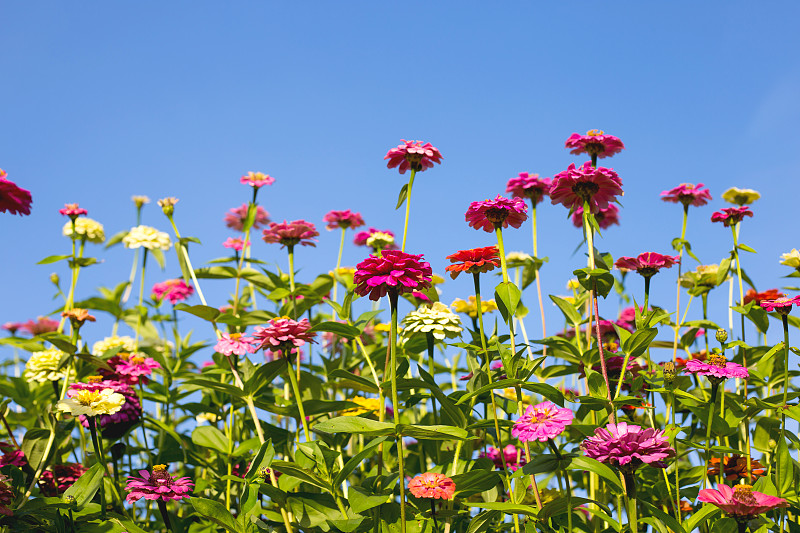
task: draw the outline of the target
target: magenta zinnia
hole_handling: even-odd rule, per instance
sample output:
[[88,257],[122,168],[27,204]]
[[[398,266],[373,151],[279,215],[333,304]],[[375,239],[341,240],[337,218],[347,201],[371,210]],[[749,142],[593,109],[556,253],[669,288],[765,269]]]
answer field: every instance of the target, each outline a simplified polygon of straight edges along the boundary
[[770,312],[774,311],[780,314],[789,314],[793,305],[800,305],[800,296],[796,296],[791,298],[783,296],[770,300],[762,300],[759,305],[767,311]]
[[513,472],[525,465],[526,461],[521,449],[512,444],[508,444],[501,450],[490,445],[486,453],[481,452],[480,457],[485,457],[491,459],[496,469],[503,469],[503,461],[509,470]]
[[384,250],[379,257],[371,256],[358,264],[354,276],[355,292],[362,296],[369,296],[369,299],[376,301],[390,292],[397,294],[403,294],[426,289],[431,285],[432,270],[429,263],[421,261],[423,254],[415,255],[396,250]]
[[445,499],[448,500],[452,499],[455,493],[456,486],[452,479],[443,474],[437,473],[427,472],[414,477],[408,484],[408,488],[412,495],[418,498]]
[[[243,231],[244,227],[244,223],[246,219],[249,207],[246,202],[239,207],[230,209],[224,218],[227,227],[237,231]],[[252,228],[254,229],[258,229],[270,223],[270,221],[268,212],[261,206],[256,206],[256,213]]]
[[327,223],[326,228],[329,230],[333,230],[339,228],[345,229],[350,228],[354,229],[361,226],[365,225],[363,218],[359,213],[354,213],[349,210],[333,210],[324,215],[323,221]]
[[697,359],[693,359],[686,362],[685,370],[692,373],[706,376],[710,381],[718,383],[729,378],[740,378],[745,379],[749,377],[749,371],[741,365],[732,362],[728,362],[723,354],[711,354],[706,362]]
[[144,470],[139,471],[141,478],[129,477],[126,489],[129,493],[126,498],[127,503],[133,503],[142,498],[149,500],[161,500],[165,502],[172,500],[178,500],[189,498],[194,485],[189,477],[174,478],[166,469],[166,465],[154,465],[152,471]]
[[30,191],[21,188],[14,183],[6,179],[7,172],[0,169],[0,212],[10,212],[11,214],[30,215],[31,209],[32,199]]
[[553,181],[549,178],[540,178],[538,174],[530,174],[527,172],[522,172],[515,178],[511,178],[507,183],[506,192],[512,193],[513,197],[528,198],[531,200],[531,204],[535,206],[543,200],[543,197],[548,195]]
[[680,203],[687,207],[691,205],[694,206],[702,206],[707,204],[712,198],[708,189],[703,189],[704,183],[699,183],[696,185],[689,183],[682,183],[682,184],[667,191],[661,192],[661,197],[663,201],[675,203]]
[[251,242],[247,241],[246,242],[241,238],[233,238],[229,237],[223,244],[223,248],[224,247],[235,250],[235,251],[240,252],[244,249],[245,246],[249,246]]
[[759,515],[779,507],[787,507],[788,503],[785,499],[765,494],[752,490],[752,486],[743,484],[735,485],[733,488],[723,484],[718,484],[716,489],[701,489],[698,496],[699,501],[715,505],[731,517],[740,522],[746,522],[755,518]]
[[145,384],[149,383],[149,377],[153,371],[162,367],[155,359],[147,357],[140,353],[135,353],[128,356],[118,356],[118,360],[113,367],[116,374],[119,378],[120,382],[130,385]]
[[551,202],[555,204],[560,203],[572,210],[582,207],[585,201],[589,203],[591,213],[595,214],[602,210],[607,209],[610,204],[615,201],[617,196],[623,194],[622,187],[622,181],[613,169],[602,167],[593,167],[591,162],[585,162],[580,168],[571,163],[567,170],[561,172],[554,177],[550,194]]
[[473,229],[482,229],[487,232],[491,232],[498,228],[506,228],[510,225],[515,228],[519,228],[528,217],[526,204],[522,199],[517,197],[510,199],[498,195],[494,200],[489,200],[472,202],[465,214],[465,219]]
[[606,464],[616,466],[625,472],[634,472],[640,465],[658,463],[675,455],[675,451],[669,444],[668,440],[663,431],[628,424],[624,422],[616,424],[609,424],[604,428],[596,428],[594,436],[587,438],[581,445],[585,455]]
[[569,408],[559,408],[553,402],[546,401],[534,406],[528,406],[527,410],[515,423],[512,430],[512,436],[517,438],[521,442],[527,442],[536,440],[544,442],[554,438],[563,432],[567,425],[571,425],[574,415]]
[[727,227],[738,223],[746,216],[753,217],[753,212],[746,206],[740,206],[742,207],[730,208],[724,208],[720,211],[712,213],[711,222],[723,222],[724,226]]
[[87,215],[88,211],[85,209],[79,207],[79,204],[75,203],[70,204],[65,204],[64,208],[59,210],[59,214],[72,218],[77,217],[81,215]]
[[670,256],[652,252],[645,252],[635,258],[631,257],[620,257],[615,263],[616,268],[630,270],[634,270],[643,277],[648,278],[653,276],[658,273],[661,268],[670,268],[681,261],[679,256]]
[[[599,210],[595,215],[595,219],[601,229],[606,229],[614,224],[619,225],[619,209],[615,204],[611,203],[607,208]],[[582,228],[583,224],[583,206],[581,205],[576,208],[572,215],[572,222],[575,227]]]
[[313,224],[304,220],[296,220],[291,222],[271,223],[269,228],[264,230],[262,239],[268,243],[280,243],[284,247],[293,247],[298,244],[305,246],[316,246],[316,240],[313,238],[320,235]]
[[602,130],[593,129],[588,131],[585,135],[574,133],[569,137],[565,143],[565,148],[570,149],[570,153],[576,155],[584,153],[601,158],[612,156],[622,151],[625,147],[621,140],[617,137],[605,134]]
[[253,338],[258,344],[256,350],[264,348],[272,352],[281,352],[284,356],[289,355],[285,352],[287,348],[293,353],[294,349],[303,346],[306,342],[315,343],[314,339],[315,333],[307,331],[312,327],[307,319],[297,321],[287,318],[275,318],[270,321],[268,326],[255,328]]
[[194,288],[180,279],[171,279],[154,285],[152,289],[152,297],[159,302],[168,299],[172,305],[189,298],[194,292]]
[[401,139],[402,144],[389,150],[384,158],[390,160],[387,164],[387,168],[393,168],[398,167],[399,173],[404,174],[407,170],[422,171],[433,167],[435,163],[440,164],[442,156],[438,149],[434,147],[429,143],[424,143],[421,141],[408,141]]

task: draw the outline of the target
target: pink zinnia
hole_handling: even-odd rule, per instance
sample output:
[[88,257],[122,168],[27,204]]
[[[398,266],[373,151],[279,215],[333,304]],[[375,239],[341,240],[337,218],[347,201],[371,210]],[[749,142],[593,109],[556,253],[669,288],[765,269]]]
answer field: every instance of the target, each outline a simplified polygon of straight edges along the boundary
[[580,168],[571,163],[567,170],[560,172],[554,177],[550,194],[551,202],[555,204],[560,203],[572,210],[582,207],[585,201],[589,203],[591,213],[595,214],[607,208],[618,196],[623,194],[622,187],[622,181],[613,169],[602,167],[593,167],[591,162],[585,162]]
[[663,431],[628,424],[624,422],[616,424],[609,424],[604,428],[596,428],[594,436],[587,438],[581,445],[585,455],[604,463],[618,467],[624,472],[633,472],[643,464],[652,464],[659,467],[662,460],[675,456],[675,451],[669,444],[668,440]]
[[20,188],[14,183],[6,179],[5,180],[6,172],[0,169],[0,212],[10,212],[11,214],[30,215],[31,210],[32,198],[30,191]]
[[574,416],[573,412],[567,408],[559,408],[553,402],[546,401],[534,406],[528,406],[527,410],[515,423],[512,430],[512,436],[516,438],[521,442],[528,442],[536,440],[544,442],[554,438],[563,432],[566,426],[571,424]]
[[426,289],[431,286],[432,271],[430,264],[421,260],[423,255],[416,255],[394,250],[384,250],[379,257],[371,256],[359,263],[354,274],[355,292],[363,297],[369,295],[369,299],[376,301],[390,292],[397,294],[403,294]]
[[789,503],[785,499],[765,494],[752,490],[752,486],[742,484],[732,487],[722,484],[718,484],[716,489],[701,489],[698,496],[699,501],[713,504],[738,521],[746,522],[755,518],[759,515],[779,507],[787,507]]
[[[614,224],[619,225],[619,209],[615,204],[611,203],[607,208],[601,209],[594,215],[600,229],[606,229]],[[575,227],[582,228],[583,226],[583,206],[581,205],[576,208],[572,215],[572,222]]]
[[481,452],[480,457],[486,457],[491,459],[497,469],[503,469],[503,460],[510,471],[515,471],[525,465],[526,461],[524,455],[519,448],[512,444],[508,444],[501,450],[489,445],[487,453]]
[[180,279],[171,279],[154,285],[152,289],[152,296],[155,300],[160,301],[168,299],[172,305],[189,298],[194,292],[194,288]]
[[661,196],[662,200],[667,202],[680,203],[687,207],[691,205],[696,206],[702,206],[707,204],[712,198],[708,189],[703,189],[704,183],[699,183],[696,185],[689,183],[682,183],[682,184],[668,191],[662,191]]
[[0,442],[0,452],[3,452],[0,456],[0,468],[10,465],[16,466],[21,468],[28,464],[24,453],[21,449],[17,449],[8,443],[6,442]]
[[658,273],[661,268],[670,268],[681,261],[679,256],[670,256],[652,252],[645,252],[635,258],[631,257],[620,257],[615,263],[616,268],[621,269],[634,270],[643,277],[649,278]]
[[796,296],[791,298],[783,296],[785,297],[779,297],[772,300],[762,300],[759,305],[767,311],[770,312],[774,311],[779,313],[788,315],[791,311],[792,305],[800,305],[800,296]]
[[24,328],[24,323],[18,322],[8,322],[2,325],[2,329],[7,330],[13,336],[15,336],[17,331],[22,328]]
[[244,249],[244,247],[250,245],[250,241],[245,241],[241,238],[233,238],[229,237],[223,244],[223,248],[224,247],[240,252]]
[[314,339],[315,333],[307,331],[312,327],[307,319],[303,318],[300,322],[287,318],[273,318],[267,327],[256,327],[253,336],[254,341],[259,343],[255,350],[264,348],[272,352],[284,352],[288,347],[290,350],[303,346],[306,342],[315,343]]
[[126,489],[129,493],[126,498],[127,503],[133,503],[142,498],[149,500],[161,500],[165,502],[172,500],[179,500],[190,497],[194,484],[189,477],[173,478],[167,471],[165,465],[154,465],[151,472],[147,470],[139,470],[141,478],[129,477]]
[[[368,230],[359,232],[356,235],[353,241],[355,245],[360,246],[366,246],[369,239],[373,234],[378,233],[384,233],[394,238],[395,234],[389,230],[379,230],[371,226]],[[397,249],[397,247],[394,243],[384,249],[393,250]]]
[[515,178],[511,178],[507,183],[506,192],[510,192],[514,197],[527,198],[531,199],[531,204],[535,206],[543,200],[543,197],[548,195],[553,181],[549,178],[540,178],[538,174],[530,174],[527,172],[522,172]]
[[42,472],[39,482],[40,489],[45,496],[52,497],[62,493],[76,482],[87,469],[83,465],[74,463],[62,464],[53,465],[50,470],[46,470]]
[[85,209],[79,207],[79,204],[75,203],[70,204],[65,204],[64,208],[59,210],[60,215],[69,216],[70,218],[74,218],[81,215],[87,215],[88,211]]
[[154,359],[138,354],[133,354],[128,358],[120,357],[118,362],[114,367],[114,371],[119,377],[119,381],[128,385],[147,384],[150,376],[154,370],[161,368],[161,365]]
[[383,160],[389,159],[387,168],[393,168],[398,167],[399,172],[403,174],[410,169],[414,171],[423,171],[433,167],[435,163],[440,164],[442,156],[438,149],[434,147],[429,143],[422,143],[422,141],[408,141],[401,139],[402,144],[389,150]]
[[268,243],[280,243],[282,248],[287,246],[292,247],[298,244],[305,246],[316,246],[314,237],[320,236],[318,232],[313,224],[304,220],[296,220],[291,222],[271,223],[269,228],[264,230],[262,239]]
[[35,336],[44,333],[53,332],[57,330],[59,326],[59,322],[55,320],[52,320],[46,317],[38,317],[37,321],[29,320],[21,327],[30,333],[30,334]]
[[418,498],[445,499],[449,500],[453,498],[455,493],[456,487],[452,479],[443,474],[437,473],[427,472],[414,477],[408,484],[408,488],[412,495]]
[[737,224],[746,216],[753,217],[753,212],[746,206],[739,207],[724,208],[720,211],[712,213],[711,222],[723,222],[724,226],[727,227]]
[[349,210],[333,210],[324,215],[323,221],[328,223],[326,227],[329,230],[333,230],[338,228],[345,229],[350,228],[354,229],[361,226],[365,225],[363,218],[359,213],[354,213]]
[[235,354],[239,356],[243,356],[248,353],[255,353],[255,338],[243,336],[241,333],[231,333],[233,334],[222,333],[220,338],[216,344],[214,350],[219,353],[228,356]]
[[255,188],[259,188],[266,185],[271,185],[275,182],[274,178],[270,176],[260,172],[254,172],[250,171],[245,175],[241,176],[240,183],[244,184],[249,185]]
[[565,143],[565,148],[570,149],[570,153],[576,155],[584,153],[602,158],[612,156],[622,151],[625,147],[621,140],[617,137],[605,134],[602,130],[593,129],[588,131],[586,135],[581,135],[575,132],[569,137]]
[[732,362],[728,362],[722,354],[711,354],[706,362],[696,359],[692,359],[686,362],[685,370],[692,373],[706,376],[710,381],[718,383],[729,378],[738,378],[745,379],[749,377],[749,371],[741,365]]
[[510,199],[498,195],[494,200],[489,200],[472,202],[465,214],[465,219],[473,229],[482,229],[487,232],[491,232],[500,227],[506,228],[510,225],[518,229],[527,218],[527,207],[524,201],[517,197]]
[[[243,231],[244,227],[244,223],[247,216],[249,205],[246,203],[239,207],[230,209],[224,218],[227,227],[237,231]],[[252,229],[258,229],[268,224],[270,221],[268,212],[262,206],[256,206],[256,213]]]

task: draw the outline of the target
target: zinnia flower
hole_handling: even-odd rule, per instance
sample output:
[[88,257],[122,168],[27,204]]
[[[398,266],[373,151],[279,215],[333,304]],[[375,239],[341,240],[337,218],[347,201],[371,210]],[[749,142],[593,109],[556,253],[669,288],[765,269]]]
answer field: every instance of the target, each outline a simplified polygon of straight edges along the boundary
[[6,172],[0,169],[0,212],[10,212],[11,214],[30,215],[31,209],[32,199],[30,191],[20,188],[14,183],[6,179],[5,180]]
[[489,446],[486,453],[481,452],[480,457],[486,457],[492,460],[496,469],[503,469],[503,459],[509,470],[513,472],[525,465],[526,461],[521,449],[512,444],[508,444],[501,450],[493,446]]
[[512,193],[513,197],[528,198],[531,200],[531,204],[535,206],[543,200],[544,196],[548,195],[553,181],[549,178],[540,178],[538,174],[530,174],[527,172],[522,172],[515,178],[511,178],[507,184],[506,192]]
[[454,497],[456,486],[452,479],[443,474],[437,473],[427,472],[414,477],[408,484],[408,488],[412,495],[418,498],[444,499],[449,500]]
[[112,337],[107,337],[100,341],[95,342],[91,351],[92,355],[98,356],[102,356],[104,353],[117,347],[122,347],[122,351],[127,352],[133,352],[137,349],[136,341],[132,338],[128,336],[110,336]]
[[615,262],[615,266],[619,269],[635,270],[639,274],[648,279],[658,273],[661,268],[670,268],[681,261],[679,256],[670,256],[652,252],[646,252],[641,254],[637,258],[629,257],[621,257]]
[[59,464],[53,465],[50,469],[43,471],[38,483],[41,491],[45,496],[54,497],[62,493],[76,482],[87,469],[83,465],[74,463],[68,464]]
[[71,204],[65,204],[64,208],[59,210],[59,214],[70,217],[71,218],[75,218],[81,215],[87,215],[88,213],[87,209],[80,208],[76,202]]
[[[477,301],[475,295],[470,295],[468,301],[459,299],[455,299],[451,305],[457,313],[462,313],[466,314],[472,318],[477,318]],[[493,299],[487,300],[481,299],[481,308],[482,314],[484,314],[498,310],[497,304]]]
[[23,375],[29,383],[31,382],[42,383],[48,381],[56,381],[65,378],[68,374],[70,369],[67,365],[59,369],[58,366],[61,359],[67,353],[54,348],[33,352],[26,364]]
[[[119,409],[113,412],[99,413],[96,421],[105,438],[116,438],[121,436],[141,419],[143,411],[137,394],[130,385],[113,380],[104,380],[100,381],[98,377],[90,377],[87,383],[80,382],[71,384],[67,392],[68,398],[85,397],[95,394],[103,394],[103,391],[108,390],[123,397],[122,403]],[[85,427],[89,427],[89,422],[85,414],[78,413],[81,424]]]
[[758,292],[753,289],[748,289],[744,297],[744,303],[745,305],[752,301],[754,301],[760,305],[762,301],[770,300],[774,300],[785,297],[786,295],[777,289],[772,289],[762,292]]
[[488,272],[501,265],[496,245],[487,247],[459,251],[446,257],[453,264],[446,267],[445,270],[449,272],[452,279],[456,279],[461,272],[466,272],[471,274]]
[[340,414],[342,416],[359,416],[359,415],[372,413],[380,410],[381,406],[380,400],[375,398],[367,398],[360,396],[356,396],[348,400],[349,401],[357,404],[360,406],[343,410]]
[[352,228],[354,229],[361,226],[365,225],[363,218],[359,213],[352,213],[349,209],[341,211],[333,210],[324,215],[323,221],[328,223],[326,227],[329,230],[333,230],[339,228],[343,229]]
[[533,406],[528,406],[527,410],[515,423],[512,430],[512,436],[516,438],[521,442],[528,442],[536,440],[544,442],[554,438],[563,432],[567,425],[571,424],[574,417],[573,412],[567,408],[559,408],[553,402],[546,401]]
[[585,162],[580,168],[571,163],[567,170],[561,172],[554,177],[550,194],[551,202],[555,204],[560,203],[572,210],[576,209],[585,202],[589,203],[591,213],[595,214],[608,208],[609,204],[615,201],[617,196],[623,194],[622,187],[622,181],[614,170],[603,167],[593,167],[591,162]]
[[154,285],[152,289],[152,297],[159,302],[168,299],[172,305],[189,298],[194,292],[194,288],[180,279],[171,279]]
[[445,305],[440,302],[436,302],[430,307],[423,306],[416,310],[409,313],[402,321],[405,327],[403,331],[403,338],[407,340],[415,333],[431,333],[436,340],[443,341],[447,338],[455,338],[459,336],[462,330],[461,322],[458,316],[454,313]]
[[708,189],[703,189],[704,183],[699,183],[696,185],[689,183],[683,183],[680,185],[667,191],[661,192],[661,197],[663,201],[682,204],[686,207],[691,206],[702,206],[707,204],[712,198]]
[[713,265],[701,265],[696,267],[695,271],[686,273],[681,276],[680,281],[681,286],[692,290],[690,294],[694,291],[695,295],[700,295],[707,292],[716,287],[721,283],[725,281],[725,278],[718,280],[719,265],[711,264]]
[[221,337],[216,344],[214,350],[219,353],[228,356],[235,354],[242,357],[248,353],[256,353],[255,338],[245,336],[240,333],[221,333]]
[[493,200],[489,200],[472,202],[465,214],[465,219],[473,229],[482,229],[487,232],[491,232],[501,227],[506,229],[509,225],[518,229],[527,218],[527,206],[521,198],[508,199],[499,195]]
[[7,516],[13,516],[13,511],[7,506],[14,502],[15,497],[11,487],[9,484],[9,479],[6,475],[0,474],[0,514]]
[[34,336],[45,333],[57,331],[59,326],[59,322],[55,320],[52,320],[46,317],[38,317],[36,321],[29,320],[21,327]]
[[426,289],[431,286],[432,270],[429,263],[421,261],[423,254],[415,255],[396,250],[383,250],[379,257],[371,256],[358,264],[354,276],[355,292],[363,297],[369,295],[369,299],[376,301],[390,292],[397,294],[403,294]]
[[174,207],[179,201],[179,199],[175,197],[167,197],[160,199],[156,203],[162,208],[162,211],[166,216],[171,217],[174,212]]
[[229,237],[223,244],[223,248],[224,247],[240,252],[245,248],[243,247],[251,245],[249,241],[245,242],[242,238],[233,238]]
[[[237,231],[243,231],[244,227],[244,223],[247,217],[249,204],[245,203],[239,207],[230,209],[223,219],[227,227]],[[270,221],[268,212],[262,206],[256,206],[256,213],[252,227],[254,229],[259,229],[263,226],[267,225]]]
[[657,466],[662,460],[675,456],[675,451],[669,444],[668,439],[662,431],[621,422],[617,424],[609,424],[604,428],[596,428],[594,436],[589,437],[580,445],[586,456],[607,464],[616,466],[624,472],[633,472],[640,466],[644,464],[653,464]]
[[152,471],[144,470],[139,471],[141,478],[129,477],[126,489],[129,493],[126,498],[127,503],[133,503],[142,498],[149,500],[161,500],[165,502],[172,500],[178,500],[189,498],[194,485],[189,477],[175,478],[168,473],[165,465],[154,465]]
[[779,507],[787,507],[788,503],[785,499],[768,495],[752,490],[752,486],[742,484],[736,485],[732,488],[723,484],[718,484],[716,489],[704,489],[699,491],[698,500],[702,502],[713,504],[722,510],[731,517],[740,522],[746,522],[755,518],[759,515]]
[[74,416],[84,415],[87,416],[110,415],[119,412],[125,402],[125,397],[111,388],[104,388],[99,390],[76,390],[73,395],[58,402],[57,407],[60,411],[69,412]]
[[729,203],[741,206],[748,205],[757,200],[761,197],[760,193],[752,189],[740,189],[736,187],[732,187],[723,192],[722,199]]
[[[594,215],[600,229],[606,229],[612,225],[619,225],[619,209],[615,204],[611,203],[607,208],[601,209]],[[571,217],[573,225],[579,228],[583,228],[583,206],[581,205],[576,208]]]
[[565,148],[570,149],[571,154],[578,155],[585,153],[602,158],[612,156],[622,151],[625,147],[621,140],[617,137],[611,135],[607,135],[601,130],[593,129],[588,131],[586,135],[581,135],[575,132],[569,137],[565,143]]
[[389,230],[384,230],[382,231],[372,227],[369,230],[358,232],[355,237],[353,242],[357,246],[367,246],[370,237],[377,233],[381,233],[386,234],[392,237],[392,243],[395,237],[393,232]]
[[373,253],[384,250],[394,250],[398,249],[395,243],[394,236],[390,233],[376,232],[371,234],[366,241],[366,245],[372,249]]
[[148,196],[144,195],[134,195],[130,198],[134,203],[137,209],[139,209],[150,202],[150,198]]
[[[89,242],[100,244],[105,241],[104,226],[100,223],[92,219],[85,217],[80,217],[75,219],[74,224],[74,228],[75,234],[79,237],[84,238]],[[70,238],[73,234],[73,221],[67,221],[62,229],[62,234]]]
[[711,222],[723,222],[724,226],[727,227],[738,223],[746,216],[753,217],[753,212],[746,206],[742,206],[737,208],[724,208],[720,211],[714,212],[711,218]]
[[726,360],[724,355],[720,354],[711,354],[706,362],[696,359],[692,359],[686,362],[685,367],[686,371],[705,376],[713,383],[718,383],[729,378],[741,378],[745,379],[749,377],[749,373],[747,369],[741,365]]
[[784,265],[789,266],[796,269],[800,269],[800,251],[797,249],[792,249],[790,252],[782,254],[780,264]]
[[267,185],[271,185],[275,182],[274,178],[261,172],[254,172],[250,171],[245,175],[241,176],[240,183],[244,184],[249,185],[257,189],[263,186]]
[[24,453],[21,449],[17,449],[6,441],[0,441],[0,452],[2,452],[2,456],[0,456],[0,468],[10,465],[19,467],[21,468],[28,464],[27,460]]
[[766,471],[764,466],[758,461],[752,458],[750,463],[751,469],[751,473],[748,477],[747,468],[747,458],[736,453],[731,456],[726,456],[722,458],[710,458],[710,465],[712,467],[708,469],[707,474],[709,478],[717,477],[720,473],[720,463],[722,463],[725,478],[729,481],[734,481],[750,477],[754,479],[764,476]]
[[[127,385],[147,384],[150,376],[154,370],[161,368],[161,365],[155,360],[146,356],[141,353],[133,353],[129,355],[121,353],[107,361],[110,365],[112,359],[117,359],[113,365],[114,371],[118,378],[118,380]],[[98,369],[102,372],[103,369]]]
[[259,342],[256,350],[264,348],[272,352],[281,352],[285,357],[287,348],[291,351],[304,345],[306,342],[315,343],[315,333],[307,331],[312,327],[307,319],[303,319],[299,322],[288,318],[273,318],[267,327],[256,327],[253,336],[254,340]]
[[393,168],[398,167],[399,172],[403,174],[409,169],[419,172],[433,167],[435,163],[440,164],[442,156],[438,149],[434,147],[429,143],[422,144],[422,141],[408,141],[401,139],[402,144],[389,150],[383,160],[389,159],[387,168]]
[[765,300],[760,302],[760,306],[769,312],[774,311],[780,314],[787,315],[789,314],[793,305],[800,305],[800,296],[796,296],[791,298],[787,297],[780,297],[773,300]]
[[264,230],[262,239],[268,243],[280,243],[282,248],[287,246],[292,247],[298,244],[305,246],[316,246],[316,240],[312,238],[319,236],[318,232],[313,224],[304,220],[296,220],[291,222],[271,223],[269,228]]
[[164,250],[169,250],[171,246],[171,241],[169,235],[152,227],[143,225],[140,225],[132,228],[125,237],[121,240],[127,248],[132,249],[143,247],[149,250],[153,250],[157,249]]

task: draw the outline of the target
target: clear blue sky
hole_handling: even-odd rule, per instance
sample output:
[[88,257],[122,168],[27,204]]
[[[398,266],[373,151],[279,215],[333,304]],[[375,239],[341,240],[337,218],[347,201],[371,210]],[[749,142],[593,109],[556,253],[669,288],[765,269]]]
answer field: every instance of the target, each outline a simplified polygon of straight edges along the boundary
[[[789,269],[778,264],[780,254],[800,246],[797,217],[800,99],[800,40],[796,28],[800,7],[796,2],[551,2],[189,2],[4,2],[1,7],[0,164],[11,180],[33,192],[33,214],[27,218],[0,214],[2,260],[0,322],[26,320],[57,309],[48,275],[56,269],[67,282],[66,264],[35,266],[39,258],[70,251],[58,210],[67,202],[79,202],[111,235],[134,224],[133,194],[180,197],[176,217],[182,233],[199,237],[204,246],[192,248],[195,266],[225,254],[221,242],[232,233],[221,223],[225,211],[248,200],[249,190],[237,182],[249,170],[267,172],[278,180],[259,198],[275,220],[304,218],[317,223],[322,233],[318,248],[298,250],[301,280],[333,267],[339,235],[322,230],[322,216],[332,208],[360,211],[368,224],[402,233],[403,212],[392,210],[405,177],[385,168],[383,155],[402,138],[428,140],[443,152],[443,164],[419,175],[414,189],[408,251],[425,254],[437,273],[443,273],[447,253],[495,243],[492,235],[470,229],[462,219],[469,202],[503,194],[507,180],[523,170],[550,176],[581,160],[562,148],[568,135],[597,127],[622,138],[628,149],[603,163],[618,170],[625,188],[621,226],[607,230],[597,247],[618,256],[650,251],[667,252],[680,229],[681,207],[659,201],[659,193],[683,182],[705,182],[715,199],[710,206],[691,210],[688,238],[704,262],[718,262],[730,248],[730,231],[709,221],[712,211],[726,206],[718,196],[729,186],[756,188],[764,195],[743,227],[741,239],[759,252],[744,259],[744,265],[761,290],[783,285]],[[583,265],[579,231],[569,224],[564,207],[542,204],[540,255],[551,257],[542,274],[545,292],[563,294],[572,270]],[[120,247],[107,252],[91,247],[104,262],[82,273],[77,297],[91,296],[97,285],[113,286],[127,277],[133,253]],[[674,271],[655,277],[653,304],[674,308]],[[507,233],[508,249],[531,251],[529,224]],[[286,267],[285,252],[258,240],[255,255]],[[213,305],[222,305],[229,287],[210,280],[203,285]],[[168,230],[167,222],[154,202],[145,209],[144,223]],[[445,284],[445,302],[471,294],[470,282]],[[179,274],[174,256],[169,254],[166,272],[149,271],[148,285]],[[727,290],[718,290],[712,306],[713,317],[726,322]],[[353,265],[364,258],[364,249],[347,247],[343,263]],[[614,319],[617,302],[601,302],[601,313]],[[533,308],[534,294],[530,288],[524,303]],[[97,325],[92,342],[108,333]],[[641,294],[641,280],[633,279],[634,294]],[[535,331],[539,320],[532,316],[527,329]]]

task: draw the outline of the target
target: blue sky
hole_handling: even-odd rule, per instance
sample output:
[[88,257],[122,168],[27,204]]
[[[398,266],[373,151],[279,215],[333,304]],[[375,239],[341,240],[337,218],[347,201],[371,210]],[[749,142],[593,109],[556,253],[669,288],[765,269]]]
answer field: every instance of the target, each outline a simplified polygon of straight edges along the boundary
[[[385,168],[384,154],[402,138],[427,140],[442,150],[443,164],[418,176],[413,193],[408,252],[424,253],[436,272],[443,273],[446,255],[460,249],[494,244],[493,235],[469,229],[462,218],[470,202],[504,193],[506,181],[523,170],[550,176],[581,160],[562,148],[568,135],[597,127],[622,138],[628,149],[603,163],[617,170],[625,185],[621,225],[605,232],[597,247],[618,256],[650,251],[666,253],[680,230],[681,207],[659,201],[659,193],[683,182],[703,182],[712,190],[713,203],[691,211],[688,238],[704,262],[718,262],[731,247],[730,231],[709,221],[712,211],[725,206],[719,194],[730,186],[756,188],[762,193],[742,231],[742,240],[759,252],[742,260],[760,290],[784,285],[788,268],[778,264],[780,254],[800,246],[794,205],[800,189],[794,157],[800,147],[795,127],[800,117],[800,43],[795,26],[800,10],[796,2],[702,2],[644,3],[312,2],[142,2],[130,3],[5,2],[0,8],[2,51],[0,55],[0,165],[17,184],[32,191],[34,203],[31,217],[0,216],[0,244],[3,248],[0,323],[26,320],[57,309],[48,276],[55,269],[68,281],[66,265],[34,265],[41,257],[70,251],[58,210],[67,202],[78,202],[112,234],[134,225],[133,194],[180,197],[176,217],[182,233],[199,237],[204,245],[192,249],[195,266],[225,254],[220,243],[233,234],[221,223],[225,211],[248,200],[249,192],[237,179],[249,170],[268,172],[278,181],[259,198],[274,220],[306,218],[322,229],[318,248],[298,250],[301,281],[333,267],[339,235],[324,231],[321,217],[332,208],[360,211],[369,225],[402,232],[403,212],[392,209],[406,177]],[[545,293],[563,294],[572,270],[583,266],[579,231],[570,225],[563,207],[543,204],[540,209],[540,255],[551,258],[542,272]],[[77,296],[91,296],[97,285],[111,286],[126,278],[133,253],[118,247],[106,252],[94,249],[104,262],[82,273]],[[675,272],[655,277],[651,302],[673,309]],[[531,252],[529,224],[507,233],[507,249]],[[286,268],[285,251],[257,241],[255,256]],[[230,288],[217,281],[202,285],[213,305],[222,305]],[[471,294],[469,281],[445,284],[445,302]],[[145,209],[144,223],[168,230],[168,223],[154,203]],[[712,315],[725,322],[727,291],[718,290],[712,299]],[[172,254],[163,274],[151,268],[147,285],[179,274]],[[364,249],[347,247],[343,263],[353,265],[364,258]],[[617,301],[601,302],[601,315],[616,315]],[[200,337],[211,336],[201,323],[189,323]],[[530,288],[523,298],[533,308],[535,295]],[[92,341],[108,334],[98,325]],[[559,316],[553,307],[547,313],[554,325]],[[638,298],[642,283],[636,278],[632,285]]]

